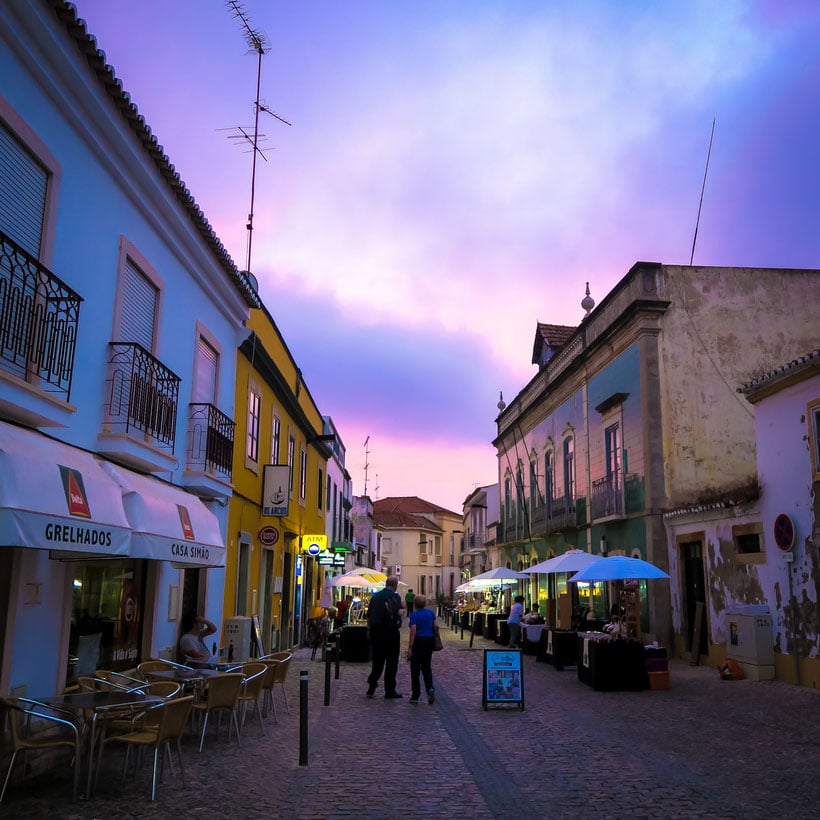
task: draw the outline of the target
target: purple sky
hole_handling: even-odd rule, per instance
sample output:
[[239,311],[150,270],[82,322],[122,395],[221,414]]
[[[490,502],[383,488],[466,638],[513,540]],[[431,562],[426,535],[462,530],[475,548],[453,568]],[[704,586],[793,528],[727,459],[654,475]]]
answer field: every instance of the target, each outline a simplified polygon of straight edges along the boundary
[[[573,2],[410,2],[246,0],[244,9],[272,46],[263,60],[262,99],[294,127],[262,115],[268,161],[258,164],[252,268],[262,296],[280,327],[322,412],[332,416],[346,444],[355,494],[364,491],[364,439],[370,435],[368,491],[371,496],[418,495],[456,511],[474,487],[498,480],[493,438],[499,390],[509,401],[536,372],[530,362],[536,321],[577,325],[586,281],[598,302],[637,260],[688,264],[713,117],[717,121],[695,258],[696,265],[820,267],[820,4],[811,1]],[[76,0],[78,11],[239,267],[245,267],[251,157],[218,129],[252,125],[257,67],[237,23],[220,0]]]

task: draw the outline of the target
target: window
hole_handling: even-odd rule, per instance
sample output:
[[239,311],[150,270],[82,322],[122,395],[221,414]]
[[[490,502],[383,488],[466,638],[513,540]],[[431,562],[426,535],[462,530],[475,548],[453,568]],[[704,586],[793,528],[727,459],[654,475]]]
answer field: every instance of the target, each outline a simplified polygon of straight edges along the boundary
[[281,423],[279,417],[274,414],[272,420],[271,453],[271,464],[279,464],[279,460],[281,440]]
[[196,404],[215,404],[216,398],[218,365],[219,361],[219,354],[215,345],[211,344],[201,333],[197,340],[196,357],[194,367],[194,378],[192,390],[192,402]]
[[610,484],[617,485],[621,471],[621,461],[620,432],[619,425],[615,424],[605,429],[606,465],[606,475],[611,480]]
[[809,434],[811,449],[813,476],[813,481],[820,481],[820,399],[811,402],[808,406]]
[[299,490],[299,495],[300,501],[304,502],[306,498],[307,466],[307,455],[305,449],[300,447],[300,467]]
[[317,506],[318,510],[322,510],[323,499],[324,489],[324,476],[323,471],[320,467],[318,471],[317,494]]
[[248,395],[247,430],[246,459],[254,464],[258,464],[259,442],[259,432],[261,401],[261,397],[255,385],[250,385]]
[[121,273],[120,286],[118,341],[139,344],[144,350],[153,355],[155,346],[155,332],[158,314],[159,290],[153,276],[149,278],[147,264],[133,258],[133,249],[126,248],[124,263]]
[[757,522],[749,524],[734,526],[731,531],[735,548],[735,560],[740,563],[759,563],[765,560],[762,523]]
[[574,508],[575,486],[574,444],[574,439],[570,437],[564,440],[563,448],[564,468],[564,492],[566,503],[568,508]]
[[540,488],[538,487],[537,472],[537,464],[534,459],[530,461],[529,469],[530,489],[530,501],[533,508],[540,506],[541,502],[540,493]]
[[295,441],[292,435],[289,435],[288,442],[287,462],[289,469],[289,493],[292,498],[294,482],[295,452]]
[[516,475],[516,500],[519,513],[523,513],[524,499],[524,489],[523,466],[519,461],[517,468]]
[[511,493],[511,478],[509,474],[505,478],[504,486],[505,514],[506,518],[512,517],[513,511],[512,512]]
[[[0,102],[0,113],[15,121],[16,131],[24,137],[26,145],[0,120],[0,230],[7,235],[20,247],[36,259],[41,260],[42,256],[44,229],[46,225],[49,188],[52,175],[42,161],[44,157],[36,157],[30,150],[31,144],[39,142],[25,125]],[[56,167],[56,161],[49,156],[44,158]]]
[[326,497],[326,509],[330,509],[331,505],[331,499],[332,481],[330,476],[328,474],[327,478]]
[[552,450],[548,450],[545,455],[545,471],[544,494],[545,505],[547,509],[548,515],[551,508],[554,495],[554,455]]

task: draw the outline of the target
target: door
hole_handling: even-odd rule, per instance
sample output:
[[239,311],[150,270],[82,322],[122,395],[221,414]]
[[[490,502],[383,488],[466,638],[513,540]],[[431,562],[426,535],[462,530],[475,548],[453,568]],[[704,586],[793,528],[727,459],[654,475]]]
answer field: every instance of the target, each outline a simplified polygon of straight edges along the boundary
[[283,557],[283,581],[281,615],[281,623],[280,628],[281,632],[282,648],[286,649],[292,646],[292,600],[293,578],[293,557],[291,553],[286,551]]
[[261,618],[261,628],[264,652],[274,652],[274,642],[272,638],[272,603],[274,560],[275,555],[273,550],[263,549],[261,558],[260,587],[261,593],[259,610]]
[[[698,603],[703,603],[704,621],[706,620],[706,604],[705,581],[702,552],[702,542],[699,540],[680,543],[681,564],[683,568],[684,600],[687,622],[687,646],[691,653],[695,626],[696,607]],[[706,621],[701,625],[700,638],[698,652],[704,656],[708,654],[708,631]]]

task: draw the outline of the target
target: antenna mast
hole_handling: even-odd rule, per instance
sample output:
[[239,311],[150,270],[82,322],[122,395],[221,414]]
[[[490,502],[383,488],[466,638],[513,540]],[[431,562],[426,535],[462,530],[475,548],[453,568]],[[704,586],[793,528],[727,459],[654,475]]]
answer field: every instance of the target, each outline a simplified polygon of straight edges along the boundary
[[255,183],[257,155],[265,159],[264,153],[259,147],[259,140],[266,135],[259,133],[259,112],[264,111],[288,126],[292,124],[271,110],[260,100],[262,56],[270,51],[270,46],[265,34],[252,27],[250,18],[238,0],[226,0],[226,6],[238,20],[247,44],[252,52],[257,55],[257,72],[256,95],[254,107],[254,122],[252,135],[247,134],[246,129],[238,126],[239,138],[250,142],[252,149],[252,165],[250,205],[247,223],[247,245],[246,272],[251,273],[251,259],[255,194]]
[[368,445],[370,437],[368,434],[364,443],[365,454],[364,477],[364,496],[367,496],[368,470],[369,468],[369,452]]
[[690,267],[693,263],[694,255],[703,201],[708,170],[714,135],[716,118],[713,119],[710,138],[701,192],[693,240],[692,249],[690,257]]

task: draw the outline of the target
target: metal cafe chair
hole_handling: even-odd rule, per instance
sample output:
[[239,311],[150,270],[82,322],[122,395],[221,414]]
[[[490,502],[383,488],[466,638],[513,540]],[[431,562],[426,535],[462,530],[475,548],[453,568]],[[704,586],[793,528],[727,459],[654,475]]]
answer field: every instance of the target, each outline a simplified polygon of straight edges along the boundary
[[219,732],[222,711],[229,711],[230,719],[228,730],[228,739],[230,739],[231,722],[236,731],[238,743],[241,747],[240,731],[236,713],[240,689],[245,678],[242,673],[222,673],[212,677],[209,681],[205,699],[194,703],[193,708],[195,713],[199,712],[203,720],[199,749],[201,753],[203,746],[209,717],[212,712],[217,712],[220,719],[217,724],[217,737]]
[[[5,698],[0,700],[9,718],[12,747],[12,754],[0,794],[0,806],[2,804],[18,754],[22,752],[55,748],[68,748],[73,751],[72,764],[74,768],[73,799],[77,799],[80,770],[81,730],[73,721],[55,714],[54,708],[27,698]],[[56,733],[42,731],[45,725],[36,725],[41,721],[52,729],[58,727]]]
[[[126,755],[124,763],[122,780],[125,781],[131,748],[150,748],[154,750],[151,792],[151,801],[156,799],[157,774],[161,748],[166,750],[171,761],[170,751],[171,743],[175,743],[183,788],[184,784],[184,769],[180,744],[180,740],[191,710],[194,700],[192,696],[172,698],[146,710],[146,718],[142,725],[122,735],[116,735],[103,739],[102,744],[111,743],[126,743]],[[100,766],[97,771],[98,778]]]
[[276,661],[273,667],[273,672],[270,686],[266,691],[267,703],[265,707],[265,712],[267,712],[267,704],[273,709],[274,719],[278,721],[274,692],[274,687],[278,684],[281,688],[287,713],[289,714],[289,707],[285,685],[287,674],[292,656],[292,653],[286,652],[281,653],[276,653],[279,657],[274,657],[270,659]]
[[265,732],[259,704],[259,698],[262,693],[262,687],[269,668],[265,662],[248,662],[243,665],[242,670],[244,677],[238,696],[238,703],[241,707],[240,729],[243,729],[249,704],[254,709],[257,715],[263,735]]

